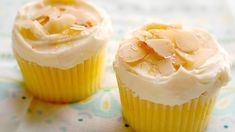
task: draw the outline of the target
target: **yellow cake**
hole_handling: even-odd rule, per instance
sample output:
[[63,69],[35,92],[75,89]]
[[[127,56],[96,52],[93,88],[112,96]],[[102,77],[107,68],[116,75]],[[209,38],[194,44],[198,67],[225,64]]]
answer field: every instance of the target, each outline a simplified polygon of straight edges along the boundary
[[134,130],[140,132],[203,132],[207,127],[218,91],[223,86],[229,81],[230,68],[230,64],[227,53],[223,50],[215,39],[207,32],[203,30],[194,28],[187,28],[180,25],[175,25],[155,23],[150,23],[139,28],[128,35],[121,43],[114,62],[114,68],[118,83],[123,113],[123,117]]
[[27,4],[20,9],[16,17],[12,36],[14,52],[25,82],[26,89],[36,97],[46,101],[57,103],[66,103],[81,100],[91,95],[100,88],[104,61],[106,45],[110,37],[111,27],[110,19],[103,10],[100,9],[85,0],[44,0],[42,1],[34,2]]

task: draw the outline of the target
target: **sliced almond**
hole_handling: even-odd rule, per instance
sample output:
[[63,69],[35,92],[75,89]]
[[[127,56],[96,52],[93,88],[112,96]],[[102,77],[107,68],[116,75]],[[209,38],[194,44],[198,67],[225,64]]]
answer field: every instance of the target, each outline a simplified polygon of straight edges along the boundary
[[196,68],[200,66],[206,62],[206,60],[207,60],[216,53],[216,50],[214,49],[202,48],[204,49],[200,49],[194,53],[193,57],[194,59],[193,67]]
[[130,40],[129,42],[124,42],[126,43],[122,44],[118,52],[119,57],[120,57],[126,62],[135,62],[143,58],[147,55],[147,53],[142,47],[141,49],[141,45],[140,43],[142,42]]
[[[42,5],[40,5],[40,6],[37,10],[39,11],[35,12],[32,12],[32,20],[40,20],[46,18],[44,17],[49,17],[49,19],[58,17],[61,13],[59,11],[56,7],[49,7],[41,8]],[[40,21],[39,22],[40,24]]]
[[194,60],[193,59],[192,55],[186,53],[181,51],[182,50],[176,49],[175,50],[176,54],[180,57],[187,62],[192,63],[193,63]]
[[142,73],[143,75],[150,76],[148,75],[152,76],[156,76],[160,74],[157,66],[152,64],[148,62],[143,61],[143,62],[138,63],[134,68],[137,73]]
[[175,40],[175,36],[173,31],[171,30],[167,30],[155,29],[151,29],[153,30],[149,30],[149,32],[161,39],[168,39],[172,41],[173,43]]
[[70,35],[75,35],[79,34],[83,31],[86,30],[86,27],[78,25],[74,25],[70,27],[71,28],[64,31],[63,30],[63,34]]
[[172,63],[176,69],[177,69],[181,66],[185,65],[185,61],[179,57],[179,56],[175,54],[172,58],[170,58],[172,62]]
[[142,41],[146,41],[147,39],[151,39],[153,36],[150,32],[143,30],[138,30],[133,33],[136,38]]
[[143,49],[148,53],[154,53],[154,50],[145,43],[146,42],[140,41],[138,42],[140,42],[139,45],[139,46]]
[[157,66],[155,65],[151,65],[151,66],[148,71],[148,75],[149,73],[150,75],[155,76],[160,75],[160,73]]
[[34,34],[30,28],[26,28],[22,27],[21,29],[20,27],[20,32],[24,38],[32,40],[35,40],[39,38]]
[[181,50],[185,52],[192,52],[198,50],[202,42],[201,40],[196,37],[195,37],[194,33],[193,33],[190,31],[178,31],[180,30],[176,31],[175,35],[175,39],[177,47]]
[[79,25],[75,24],[71,26],[70,29],[80,31],[86,30],[86,27],[85,27],[81,25]]
[[152,64],[155,64],[155,66],[158,62],[160,60],[165,59],[161,57],[155,53],[150,53],[144,57],[144,59],[147,63],[148,62]]
[[175,69],[173,65],[171,60],[169,59],[166,59],[158,61],[158,64],[157,64],[159,71],[161,75],[166,76],[171,74],[176,71],[175,70]]
[[74,23],[75,23],[76,19],[73,15],[67,14],[63,14],[62,16],[57,19],[53,20],[50,20],[45,26],[48,32],[53,34],[54,33],[58,33],[70,28]]
[[151,65],[150,63],[144,61],[142,62],[141,62],[134,66],[134,70],[135,68],[138,72],[143,71],[148,71],[150,69]]
[[49,20],[53,19],[56,19],[61,16],[62,13],[61,12],[57,7],[48,7],[44,9],[41,9],[43,10],[37,13],[36,18],[42,16],[47,16],[51,19]]
[[87,20],[84,24],[84,26],[89,28],[94,26],[95,25],[95,21],[93,20]]
[[171,41],[166,39],[150,39],[146,41],[145,41],[147,45],[153,49],[159,56],[167,58],[165,57],[167,57],[171,56],[173,53],[173,45]]
[[40,16],[35,19],[34,20],[38,21],[41,25],[45,25],[49,20],[50,19],[49,16]]

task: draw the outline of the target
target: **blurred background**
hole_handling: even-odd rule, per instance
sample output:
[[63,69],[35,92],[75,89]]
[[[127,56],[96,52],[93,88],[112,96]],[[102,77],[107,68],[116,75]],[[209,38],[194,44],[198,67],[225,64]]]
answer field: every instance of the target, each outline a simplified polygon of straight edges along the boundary
[[[100,131],[104,129],[111,131],[115,130],[119,132],[128,130],[127,126],[123,126],[120,109],[119,100],[115,77],[113,73],[112,64],[114,56],[120,41],[127,32],[132,29],[142,25],[148,22],[157,21],[172,23],[181,23],[188,26],[204,28],[213,34],[224,48],[228,51],[234,64],[235,64],[235,0],[87,0],[104,9],[111,16],[113,24],[113,36],[108,48],[108,53],[106,63],[106,77],[104,83],[105,90],[99,92],[85,105],[84,110],[82,105],[78,103],[71,105],[61,106],[49,104],[33,99],[33,97],[21,89],[22,78],[11,50],[11,32],[13,23],[18,9],[23,5],[34,0],[0,0],[0,87],[0,132],[5,131],[11,132],[17,130],[17,132],[36,131],[53,131],[64,132],[78,129],[87,130],[91,129],[90,125],[85,124],[97,125],[93,131]],[[232,80],[227,87],[221,90],[216,106],[213,113],[213,118],[207,132],[234,132],[235,128],[235,107],[234,103],[235,95],[235,68],[233,65],[232,70]],[[97,116],[97,105],[101,105],[108,102],[110,105],[110,110],[100,114],[108,115],[106,113],[113,115],[111,118]],[[81,121],[85,123],[83,125]]]
[[[111,17],[113,21],[114,35],[114,39],[118,39],[129,29],[140,25],[149,21],[158,20],[168,22],[176,22],[184,24],[188,26],[192,26],[201,27],[206,29],[213,33],[220,41],[224,43],[231,42],[235,41],[235,2],[232,0],[168,0],[117,0],[113,1],[109,0],[87,0],[94,3],[100,7],[106,10]],[[33,0],[0,0],[0,28],[1,28],[0,32],[1,36],[9,36],[11,31],[14,18],[18,9],[24,4],[28,2]]]

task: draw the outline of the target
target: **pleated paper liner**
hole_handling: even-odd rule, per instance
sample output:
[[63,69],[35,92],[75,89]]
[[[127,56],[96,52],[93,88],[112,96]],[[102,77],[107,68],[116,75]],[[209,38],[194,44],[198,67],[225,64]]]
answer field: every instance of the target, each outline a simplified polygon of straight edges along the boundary
[[104,58],[105,54],[105,50],[103,49],[89,59],[85,60],[84,62],[66,70],[56,68],[41,66],[30,62],[23,59],[16,54],[16,58],[19,65],[25,82],[26,88],[29,92],[37,98],[54,103],[66,103],[71,102],[78,101],[90,96],[94,93],[100,88],[103,69]]
[[153,103],[153,102],[143,100],[138,97],[134,95],[134,93],[123,85],[118,78],[118,82],[122,108],[124,118],[135,131],[140,132],[204,132],[206,129],[209,121],[216,97],[214,96],[207,100],[203,99],[203,95],[198,98],[196,98],[185,104],[172,106]]

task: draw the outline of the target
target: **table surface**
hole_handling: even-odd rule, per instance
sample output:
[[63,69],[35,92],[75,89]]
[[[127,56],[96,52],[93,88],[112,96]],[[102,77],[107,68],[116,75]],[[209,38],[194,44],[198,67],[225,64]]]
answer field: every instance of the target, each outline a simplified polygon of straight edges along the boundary
[[[103,89],[98,92],[89,98],[81,102],[71,104],[63,105],[45,103],[35,99],[23,89],[23,84],[21,75],[11,50],[11,33],[13,21],[16,13],[20,6],[31,0],[0,0],[0,42],[1,40],[0,56],[0,132],[72,132],[76,131],[93,132],[121,132],[132,131],[130,127],[123,122],[121,113],[121,109],[116,81],[112,68],[112,64],[118,43],[127,31],[149,21],[160,20],[183,23],[189,26],[193,26],[205,28],[214,34],[222,45],[229,52],[234,62],[235,56],[235,9],[232,8],[235,4],[232,0],[210,0],[199,2],[195,0],[190,1],[184,0],[171,1],[167,0],[162,1],[158,0],[147,0],[143,1],[133,0],[118,0],[114,1],[106,0],[90,0],[107,11],[113,19],[113,38],[108,46],[106,62],[106,67]],[[235,97],[235,80],[232,79],[228,85],[222,89],[217,100],[207,132],[231,132],[235,130]],[[235,67],[232,67],[232,78],[235,77]]]

